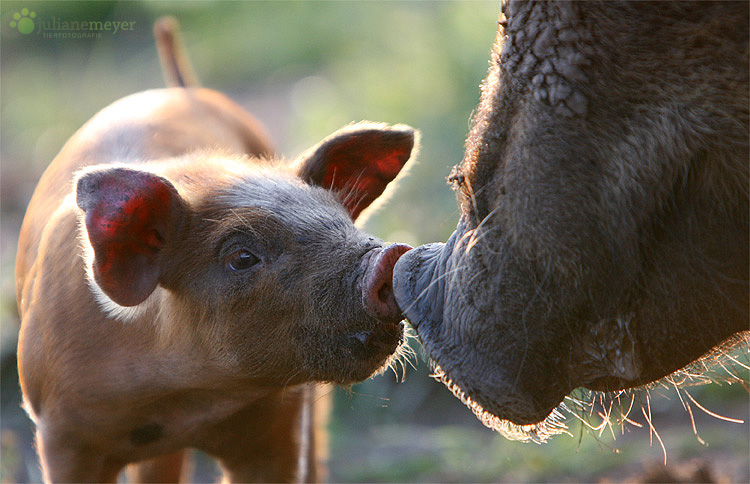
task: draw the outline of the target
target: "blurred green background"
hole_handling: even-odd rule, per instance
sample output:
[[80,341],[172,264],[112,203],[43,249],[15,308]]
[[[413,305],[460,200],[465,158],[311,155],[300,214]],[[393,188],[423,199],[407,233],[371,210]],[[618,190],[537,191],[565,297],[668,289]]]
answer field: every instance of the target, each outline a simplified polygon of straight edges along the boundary
[[[448,238],[457,220],[455,200],[444,180],[451,166],[460,161],[471,114],[479,99],[479,84],[486,73],[500,2],[233,2],[211,1],[171,2],[73,2],[0,2],[0,229],[0,304],[2,355],[2,483],[40,480],[31,440],[31,424],[21,410],[14,355],[18,328],[13,278],[16,239],[23,214],[38,177],[69,136],[98,110],[126,94],[163,85],[151,32],[153,21],[164,13],[178,17],[193,65],[204,85],[227,93],[264,122],[282,154],[291,158],[346,123],[363,120],[410,124],[422,132],[419,158],[388,203],[366,221],[365,228],[383,239],[418,244]],[[712,411],[745,421],[741,425],[712,417],[692,406],[698,437],[694,435],[690,416],[677,392],[664,386],[651,393],[650,410],[654,426],[665,446],[670,469],[662,468],[664,456],[657,438],[651,434],[638,406],[630,415],[636,423],[593,432],[570,418],[570,436],[562,435],[543,446],[511,442],[486,429],[442,385],[429,378],[429,367],[421,360],[407,369],[405,382],[397,383],[392,371],[349,389],[335,389],[334,411],[330,424],[330,480],[334,482],[595,482],[665,480],[668,472],[682,481],[708,473],[721,482],[749,482],[750,436],[748,393],[741,385],[714,385],[689,388],[691,396]],[[35,32],[25,35],[9,24],[24,7],[36,14],[35,21],[61,20],[134,21],[134,31],[105,32],[97,39],[51,39]],[[216,477],[214,465],[201,455],[195,478],[210,481]],[[739,366],[740,378],[749,381],[747,371]]]

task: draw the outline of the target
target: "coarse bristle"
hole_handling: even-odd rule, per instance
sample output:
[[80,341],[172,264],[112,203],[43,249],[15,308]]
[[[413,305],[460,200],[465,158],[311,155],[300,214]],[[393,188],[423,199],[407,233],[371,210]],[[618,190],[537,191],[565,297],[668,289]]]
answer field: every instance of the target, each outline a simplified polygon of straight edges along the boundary
[[500,418],[484,409],[479,403],[475,401],[452,380],[438,364],[431,360],[433,370],[432,377],[441,382],[465,405],[466,405],[485,426],[496,431],[508,439],[525,442],[544,443],[553,435],[567,433],[567,427],[563,421],[563,414],[557,409],[553,410],[544,421],[529,425],[518,425]]

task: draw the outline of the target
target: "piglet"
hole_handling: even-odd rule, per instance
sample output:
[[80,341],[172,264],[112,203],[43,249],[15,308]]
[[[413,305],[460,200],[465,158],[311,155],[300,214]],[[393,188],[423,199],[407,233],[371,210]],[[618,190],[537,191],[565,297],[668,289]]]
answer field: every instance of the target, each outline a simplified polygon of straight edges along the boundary
[[[31,200],[20,234],[16,271],[17,300],[22,321],[17,359],[26,410],[36,424],[37,443],[46,482],[113,482],[127,464],[151,459],[131,471],[135,480],[178,480],[184,448],[197,448],[218,459],[227,482],[314,481],[319,475],[315,429],[315,381],[348,384],[363,380],[384,367],[403,341],[402,319],[391,288],[393,265],[409,246],[388,244],[355,228],[352,221],[382,194],[410,157],[417,133],[407,126],[360,123],[340,129],[289,164],[274,157],[267,135],[256,120],[221,93],[203,88],[170,87],[130,95],[103,109],[73,135],[45,172]],[[174,48],[169,28],[160,42]],[[168,62],[179,70],[177,55],[168,54]]]

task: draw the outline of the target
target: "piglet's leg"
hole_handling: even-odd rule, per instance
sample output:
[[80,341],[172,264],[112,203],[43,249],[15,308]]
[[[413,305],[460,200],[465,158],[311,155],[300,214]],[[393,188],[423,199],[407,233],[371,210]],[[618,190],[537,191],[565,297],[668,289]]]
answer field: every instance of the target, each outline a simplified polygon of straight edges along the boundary
[[188,466],[184,464],[188,457],[188,453],[184,451],[179,451],[174,453],[147,460],[130,465],[127,469],[128,483],[178,483],[189,479],[182,479],[183,474],[189,474],[185,471]]
[[309,482],[317,480],[311,431],[312,419],[312,400],[307,398],[312,389],[308,385],[279,391],[255,402],[212,428],[205,435],[204,441],[197,447],[218,459],[224,474],[223,482],[237,483],[242,482]]
[[87,482],[91,483],[110,482],[116,482],[118,475],[125,463],[109,459],[96,449],[90,448],[75,440],[73,436],[67,435],[63,432],[53,433],[37,429],[37,444],[46,483],[66,483]]

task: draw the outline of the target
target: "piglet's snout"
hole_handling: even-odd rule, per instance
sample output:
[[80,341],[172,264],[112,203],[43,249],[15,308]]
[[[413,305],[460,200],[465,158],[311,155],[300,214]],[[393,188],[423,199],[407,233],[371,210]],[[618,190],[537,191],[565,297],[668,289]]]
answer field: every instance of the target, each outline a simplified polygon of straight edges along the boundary
[[381,249],[374,249],[363,262],[366,266],[362,290],[363,304],[366,311],[372,316],[380,320],[390,322],[398,322],[402,317],[393,292],[392,280],[393,276],[393,269],[396,262],[402,255],[412,248],[406,244],[393,244]]

